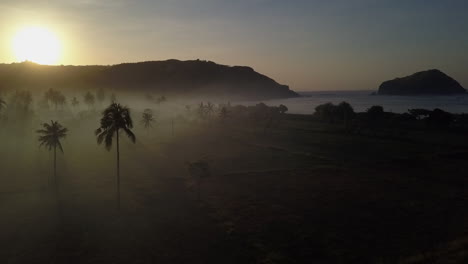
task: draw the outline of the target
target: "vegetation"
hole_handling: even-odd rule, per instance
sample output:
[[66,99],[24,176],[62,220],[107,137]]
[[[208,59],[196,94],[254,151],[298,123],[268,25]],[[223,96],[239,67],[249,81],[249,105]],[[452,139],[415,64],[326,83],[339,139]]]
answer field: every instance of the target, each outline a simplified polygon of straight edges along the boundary
[[[158,124],[147,133],[158,133],[158,137],[146,137],[137,144],[129,108],[113,103],[100,114],[90,109],[81,111],[66,108],[61,112],[49,111],[27,101],[43,100],[44,91],[37,92],[28,100],[28,93],[11,91],[7,98],[8,107],[4,113],[12,122],[2,123],[2,172],[0,176],[0,198],[2,257],[12,263],[71,263],[75,262],[126,263],[138,262],[143,263],[221,263],[228,259],[235,263],[427,263],[434,262],[463,263],[467,245],[464,230],[468,217],[466,194],[467,178],[460,170],[467,162],[468,115],[447,113],[441,110],[411,109],[401,114],[388,112],[382,107],[374,106],[363,112],[355,112],[348,103],[320,105],[314,115],[289,114],[286,106],[270,106],[261,102],[252,106],[170,101],[158,106]],[[61,215],[53,214],[52,199],[40,190],[42,175],[50,175],[49,156],[39,151],[34,133],[39,122],[57,115],[68,130],[55,121],[43,125],[40,144],[48,148],[54,156],[54,176],[59,167],[61,195]],[[153,112],[144,110],[155,106],[153,101],[135,101],[122,95],[118,98],[140,114],[142,125],[134,129],[140,131],[154,119]],[[98,143],[111,150],[112,145],[116,146],[117,164],[117,189],[108,183],[114,179],[106,176],[116,157],[98,149],[92,132],[99,118],[101,123],[96,133]],[[23,118],[10,109],[12,101],[18,110],[26,103],[29,115]],[[67,156],[56,155],[52,150],[60,152],[65,134],[67,138]],[[168,130],[173,120],[177,121],[177,134],[159,133]],[[117,191],[117,211],[112,205]],[[121,171],[120,158],[125,161],[125,168]],[[125,197],[125,206],[120,206],[120,197]],[[193,187],[194,196],[190,195],[188,187]],[[128,136],[130,140],[120,140],[122,135]],[[209,114],[209,105],[213,105],[213,112]],[[28,254],[18,254],[18,250],[23,250]]]
[[1,97],[0,99],[0,112],[2,112],[6,107],[6,103]]
[[134,134],[131,130],[133,127],[133,122],[131,117],[129,108],[128,108],[116,103],[112,103],[111,105],[102,112],[102,116],[99,128],[95,132],[97,139],[98,145],[104,142],[107,150],[111,150],[114,134],[116,137],[116,150],[117,158],[116,156],[117,166],[117,206],[119,210],[120,208],[120,154],[119,135],[122,130],[132,142],[136,142],[136,138]]
[[153,114],[153,111],[150,109],[145,109],[143,113],[142,114],[142,119],[141,121],[146,130],[147,129],[151,128],[153,123],[155,122]]
[[95,99],[94,95],[89,92],[87,92],[84,96],[84,100],[85,104],[87,104],[89,108],[92,108],[93,107],[95,103]]
[[48,90],[44,95],[45,102],[49,102],[53,104],[55,108],[56,111],[58,107],[59,106],[63,107],[66,103],[66,97],[61,92],[51,88],[51,89]]
[[49,151],[53,151],[54,158],[53,159],[53,180],[56,192],[58,191],[57,165],[57,147],[63,154],[63,148],[60,140],[67,136],[68,129],[64,127],[56,121],[51,121],[51,124],[46,123],[42,124],[43,128],[36,131],[39,135],[39,139],[40,145],[46,147]]
[[76,97],[73,97],[71,103],[73,107],[77,107],[79,104],[79,102]]

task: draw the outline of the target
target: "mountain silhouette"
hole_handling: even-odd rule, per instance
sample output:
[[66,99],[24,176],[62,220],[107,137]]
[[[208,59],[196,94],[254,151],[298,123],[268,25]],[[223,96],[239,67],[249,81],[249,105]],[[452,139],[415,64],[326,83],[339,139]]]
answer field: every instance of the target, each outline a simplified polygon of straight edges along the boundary
[[271,78],[256,72],[251,67],[221,65],[210,61],[194,60],[190,61],[169,60],[165,61],[153,61],[134,63],[126,63],[108,66],[47,66],[28,62],[8,64],[0,64],[0,89],[47,89],[51,88],[80,90],[104,88],[120,91],[137,91],[152,92],[167,95],[196,96],[215,96],[230,97],[240,99],[270,99],[295,97],[300,96],[287,86],[279,84]]
[[437,69],[433,69],[431,70],[419,72],[409,76],[388,81],[382,83],[379,88],[378,94],[383,95],[439,95],[462,94],[467,91],[454,79]]

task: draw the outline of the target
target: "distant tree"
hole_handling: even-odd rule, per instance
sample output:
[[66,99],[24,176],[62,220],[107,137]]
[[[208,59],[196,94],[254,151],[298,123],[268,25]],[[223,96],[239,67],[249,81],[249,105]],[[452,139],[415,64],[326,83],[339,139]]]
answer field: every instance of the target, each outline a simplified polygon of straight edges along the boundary
[[98,101],[98,102],[102,104],[104,102],[105,98],[105,92],[103,88],[99,88],[97,92],[96,93],[96,97]]
[[385,120],[385,114],[384,110],[382,106],[373,106],[366,110],[367,124],[367,125],[371,127],[376,133],[376,129],[382,125]]
[[346,127],[349,125],[350,120],[351,120],[355,117],[356,113],[354,111],[353,107],[348,103],[344,101],[337,105],[335,113],[337,116],[337,118],[343,121]]
[[220,110],[219,115],[222,121],[224,122],[229,116],[229,112],[226,106],[222,106]]
[[3,113],[6,108],[6,103],[1,97],[0,100],[0,121],[4,119]]
[[56,164],[56,153],[57,147],[63,154],[63,148],[60,141],[61,139],[66,137],[68,129],[63,127],[56,121],[51,121],[51,124],[45,123],[42,125],[43,129],[36,130],[39,135],[40,146],[46,147],[49,151],[53,149],[54,157],[54,170],[53,179],[56,193],[58,189],[58,184]]
[[87,92],[84,96],[84,101],[88,106],[90,108],[94,106],[95,102],[95,97],[89,92]]
[[141,121],[145,128],[146,129],[152,128],[151,127],[155,120],[154,121],[153,111],[150,109],[145,109],[143,113],[142,114],[142,119]]
[[156,99],[156,103],[159,104],[167,101],[167,98],[165,96],[161,96]]
[[427,124],[430,128],[439,129],[448,129],[453,121],[454,120],[454,116],[450,113],[444,111],[440,109],[436,108],[429,115],[426,119]]
[[24,91],[15,91],[11,97],[10,98],[9,107],[10,105],[9,109],[14,110],[18,113],[20,113],[25,114],[29,112],[30,106],[32,102],[33,101],[32,96],[30,91],[22,90]]
[[208,102],[205,107],[206,107],[206,111],[205,109],[208,118],[211,118],[212,114],[213,116],[214,110],[214,104],[210,102]]
[[76,97],[73,97],[71,103],[73,107],[77,107],[79,104],[79,102]]
[[278,109],[280,113],[281,114],[285,114],[288,110],[288,109],[285,105],[281,104],[280,104],[278,108]]
[[203,102],[201,102],[198,106],[197,110],[197,114],[199,118],[204,120],[205,118],[206,120],[206,108]]
[[416,118],[418,120],[420,120],[427,117],[431,114],[432,111],[424,109],[409,109],[408,112],[410,114]]
[[66,103],[66,98],[61,92],[51,88],[49,90],[45,92],[44,97],[44,99],[48,102],[50,101],[54,106],[55,110],[57,110],[58,106],[59,106],[63,107]]
[[367,110],[366,112],[371,119],[377,119],[382,117],[384,113],[384,110],[382,106],[373,106],[368,109]]
[[191,177],[195,182],[197,186],[197,199],[200,200],[200,195],[201,189],[200,191],[201,183],[202,179],[212,176],[211,175],[210,167],[208,162],[204,160],[200,160],[200,161],[193,162],[189,162],[188,165],[188,169]]
[[63,108],[66,104],[66,98],[63,94],[59,94],[61,95],[57,98],[57,103],[63,110]]
[[6,107],[6,103],[1,97],[0,100],[0,114]]
[[117,206],[120,210],[120,160],[119,137],[120,131],[123,131],[130,139],[134,144],[136,140],[135,134],[131,130],[133,127],[133,122],[131,117],[129,108],[113,102],[110,106],[105,109],[102,113],[102,117],[100,122],[100,126],[95,132],[97,139],[98,144],[102,144],[102,142],[105,142],[105,146],[107,150],[111,150],[114,135],[116,135],[117,171]]
[[324,104],[318,105],[315,109],[315,111],[314,116],[318,118],[317,119],[321,121],[333,123],[335,120],[335,116],[336,106],[331,103],[326,103]]

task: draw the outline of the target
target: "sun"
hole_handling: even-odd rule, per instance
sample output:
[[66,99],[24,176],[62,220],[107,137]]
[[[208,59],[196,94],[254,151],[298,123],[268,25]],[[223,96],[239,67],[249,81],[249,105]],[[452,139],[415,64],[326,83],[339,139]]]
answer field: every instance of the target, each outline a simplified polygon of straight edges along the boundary
[[33,26],[35,27],[26,27],[18,31],[14,37],[12,43],[13,52],[18,61],[29,61],[37,63],[50,65],[58,63],[61,52],[61,45],[59,40],[54,33],[46,28]]

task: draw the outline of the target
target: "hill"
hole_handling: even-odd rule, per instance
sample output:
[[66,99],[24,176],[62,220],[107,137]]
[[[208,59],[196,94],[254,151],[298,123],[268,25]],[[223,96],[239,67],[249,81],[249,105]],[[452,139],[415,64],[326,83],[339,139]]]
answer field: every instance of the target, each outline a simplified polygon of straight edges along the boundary
[[136,91],[151,92],[169,95],[194,96],[198,95],[207,96],[218,96],[242,99],[269,99],[295,97],[300,96],[287,86],[279,84],[271,78],[256,72],[251,67],[222,65],[209,61],[198,60],[192,61],[166,60],[168,61],[154,61],[134,63],[127,63],[109,66],[50,66],[40,65],[29,62],[0,65],[0,90],[11,89],[46,89],[51,88],[80,90],[104,88],[122,91]]
[[378,94],[383,95],[425,95],[423,94],[432,95],[443,95],[462,94],[467,91],[454,79],[437,69],[424,71],[405,77],[383,82],[379,88]]

